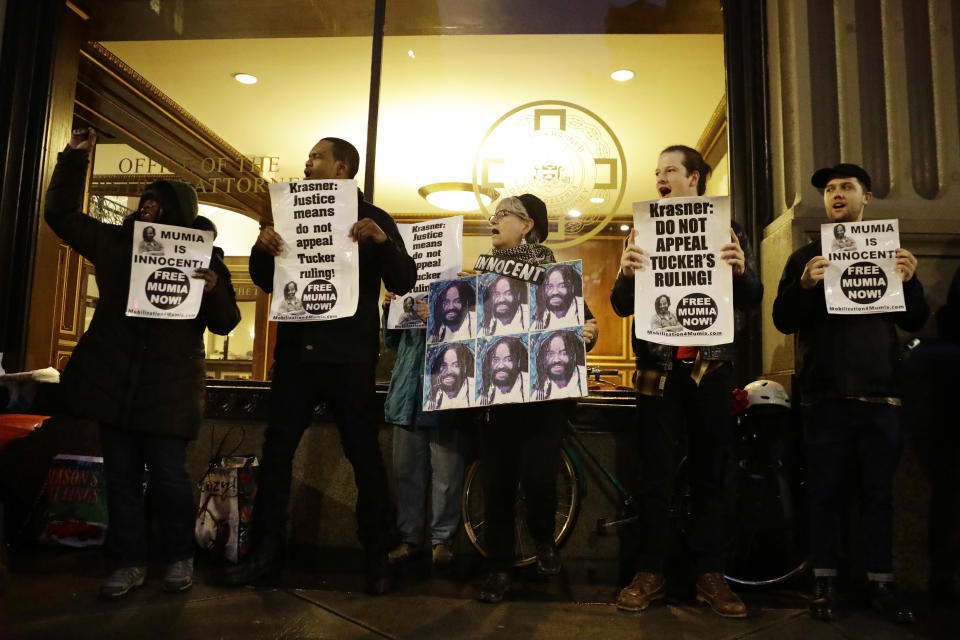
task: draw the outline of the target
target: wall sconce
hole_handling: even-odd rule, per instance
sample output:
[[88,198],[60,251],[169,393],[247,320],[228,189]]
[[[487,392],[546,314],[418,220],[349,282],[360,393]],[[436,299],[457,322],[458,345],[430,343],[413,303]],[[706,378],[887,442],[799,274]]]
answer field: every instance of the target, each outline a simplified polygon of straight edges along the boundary
[[[430,184],[420,187],[417,192],[432,205],[438,208],[450,211],[464,212],[477,211],[479,208],[473,184],[464,182],[444,182]],[[498,199],[500,194],[495,190],[487,187],[479,187],[478,191],[480,199],[485,207]]]

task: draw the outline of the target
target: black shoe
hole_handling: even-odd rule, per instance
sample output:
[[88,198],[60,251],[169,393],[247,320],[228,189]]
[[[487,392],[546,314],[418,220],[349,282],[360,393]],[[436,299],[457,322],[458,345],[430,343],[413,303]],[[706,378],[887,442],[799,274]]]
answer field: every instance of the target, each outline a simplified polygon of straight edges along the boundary
[[562,568],[562,562],[556,545],[552,540],[544,543],[538,543],[536,548],[537,554],[537,571],[539,575],[546,576],[551,576],[559,574]]
[[391,591],[392,584],[389,566],[386,552],[370,552],[364,556],[365,590],[367,594],[376,596],[383,595]]
[[509,588],[510,580],[510,573],[499,571],[491,571],[480,585],[479,600],[486,603],[498,603],[502,601]]
[[279,550],[279,544],[274,540],[265,539],[254,548],[240,564],[228,566],[224,571],[223,582],[229,586],[241,586],[251,584],[269,575],[278,573],[282,567],[281,556]]
[[896,591],[895,583],[891,582],[870,581],[869,593],[872,606],[877,610],[884,614],[892,621],[899,623],[912,623],[916,621],[913,611],[901,600]]
[[836,576],[820,576],[815,578],[815,583],[813,596],[809,604],[809,613],[812,618],[824,621],[833,621],[836,619],[837,603],[837,597]]

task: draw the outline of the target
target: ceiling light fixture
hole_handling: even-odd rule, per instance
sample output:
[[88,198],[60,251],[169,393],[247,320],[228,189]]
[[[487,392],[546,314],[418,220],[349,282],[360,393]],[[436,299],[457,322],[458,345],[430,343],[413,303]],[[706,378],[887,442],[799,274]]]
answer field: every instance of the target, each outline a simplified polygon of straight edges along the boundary
[[598,204],[605,202],[605,198],[601,197],[591,197],[589,200],[591,203]]
[[568,211],[568,215],[572,217],[577,218],[581,216],[581,212],[575,209],[571,209]]
[[236,81],[242,84],[250,85],[258,83],[258,78],[256,76],[246,73],[234,73],[233,77]]
[[414,52],[411,48],[411,50],[408,50],[407,54],[411,59],[415,59],[415,57],[416,57]]
[[612,72],[610,77],[614,80],[620,82],[625,82],[630,80],[634,78],[635,74],[632,70],[626,69],[619,69]]
[[625,224],[621,224],[623,225],[620,225],[620,230],[623,231],[627,231],[631,228],[627,225]]
[[[417,192],[432,205],[438,208],[451,211],[463,212],[478,211],[479,207],[473,184],[464,182],[444,182],[430,184],[420,187]],[[500,194],[495,190],[485,187],[481,187],[477,190],[484,208],[498,198]]]

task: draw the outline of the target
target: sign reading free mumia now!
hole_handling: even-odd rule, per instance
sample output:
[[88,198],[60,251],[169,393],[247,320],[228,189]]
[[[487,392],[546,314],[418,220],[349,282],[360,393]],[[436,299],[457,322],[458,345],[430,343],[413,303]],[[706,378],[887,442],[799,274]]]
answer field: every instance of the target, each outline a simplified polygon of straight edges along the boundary
[[205,280],[191,277],[197,268],[208,268],[211,260],[214,236],[213,231],[203,231],[191,228],[136,221],[134,227],[129,291],[126,316],[174,319],[194,319],[200,310]]
[[906,311],[902,281],[896,269],[896,250],[900,247],[898,225],[898,220],[859,221],[842,223],[829,223],[821,225],[822,253],[829,263],[824,275],[824,291],[828,314],[867,314]]
[[356,312],[359,295],[359,254],[357,242],[349,237],[349,231],[358,219],[358,190],[355,180],[302,180],[304,181],[272,183],[269,187],[275,229],[284,242],[281,254],[275,257],[273,287],[270,320],[293,322],[322,321],[353,316]]
[[659,344],[678,346],[707,346],[732,342],[734,335],[733,288],[731,266],[719,258],[722,247],[731,241],[731,230],[729,198],[725,196],[671,198],[634,203],[635,244],[644,251],[644,268],[635,272],[635,333],[637,338]]

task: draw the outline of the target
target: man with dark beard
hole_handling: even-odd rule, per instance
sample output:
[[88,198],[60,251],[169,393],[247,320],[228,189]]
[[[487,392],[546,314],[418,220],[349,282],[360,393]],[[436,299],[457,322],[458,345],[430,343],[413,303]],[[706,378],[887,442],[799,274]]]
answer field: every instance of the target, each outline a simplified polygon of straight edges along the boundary
[[488,348],[483,357],[481,369],[482,374],[480,402],[484,405],[519,402],[524,402],[526,398],[525,378],[522,374],[528,370],[528,353],[520,338],[514,337],[501,337]]
[[583,343],[574,331],[565,330],[552,333],[541,343],[536,356],[537,379],[534,393],[536,400],[547,400],[580,397],[586,394],[585,371],[581,372],[581,367],[585,367],[585,353]]
[[441,348],[432,359],[430,369],[431,384],[428,405],[429,410],[470,407],[473,403],[473,386],[474,357],[466,343],[452,343]]
[[476,293],[470,283],[464,280],[456,280],[448,283],[439,293],[433,301],[432,318],[436,318],[431,329],[429,342],[443,342],[470,339],[475,338],[473,324],[470,317],[476,307]]
[[568,328],[583,324],[579,308],[578,299],[582,298],[582,279],[572,264],[558,264],[547,269],[541,284],[536,290],[536,316],[533,329],[537,331],[549,329]]
[[527,320],[529,311],[528,302],[528,291],[527,284],[520,280],[501,275],[494,279],[490,285],[484,289],[482,294],[483,314],[483,335],[490,336],[526,332],[528,328]]

